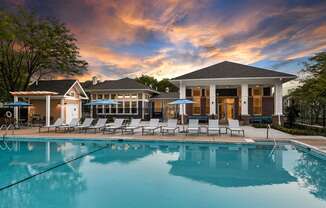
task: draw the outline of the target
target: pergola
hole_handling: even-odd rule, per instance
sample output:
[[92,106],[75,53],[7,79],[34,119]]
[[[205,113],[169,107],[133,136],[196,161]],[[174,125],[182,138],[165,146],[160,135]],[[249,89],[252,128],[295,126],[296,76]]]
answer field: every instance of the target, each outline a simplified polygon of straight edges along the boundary
[[[13,92],[10,92],[13,97],[14,95],[14,102],[16,102],[18,101],[18,97],[45,97],[46,101],[46,124],[47,126],[50,125],[50,116],[51,100],[51,96],[59,95],[57,94],[59,93],[48,91],[17,91]],[[15,107],[14,110],[14,116],[17,121],[18,118],[18,107]],[[60,110],[63,111],[63,109]]]

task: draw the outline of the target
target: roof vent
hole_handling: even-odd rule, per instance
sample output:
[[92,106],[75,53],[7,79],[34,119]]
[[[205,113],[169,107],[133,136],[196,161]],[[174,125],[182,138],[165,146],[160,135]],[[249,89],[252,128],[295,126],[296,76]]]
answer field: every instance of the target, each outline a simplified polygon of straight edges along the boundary
[[92,84],[95,85],[98,83],[98,80],[96,76],[93,76],[92,79]]
[[165,90],[166,93],[169,93],[169,87],[166,87]]

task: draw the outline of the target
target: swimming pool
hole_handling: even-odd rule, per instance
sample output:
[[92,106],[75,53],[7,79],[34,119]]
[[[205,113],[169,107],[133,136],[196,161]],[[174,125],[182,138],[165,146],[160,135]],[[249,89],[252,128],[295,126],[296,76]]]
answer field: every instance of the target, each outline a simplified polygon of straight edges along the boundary
[[326,208],[326,161],[313,156],[289,144],[281,144],[273,150],[273,145],[265,144],[225,144],[150,142],[116,141],[106,141],[50,140],[44,139],[24,141],[12,140],[0,143],[0,207],[63,207],[129,207],[153,207],[157,208],[170,207],[188,208],[193,207],[215,207],[268,208],[303,207]]

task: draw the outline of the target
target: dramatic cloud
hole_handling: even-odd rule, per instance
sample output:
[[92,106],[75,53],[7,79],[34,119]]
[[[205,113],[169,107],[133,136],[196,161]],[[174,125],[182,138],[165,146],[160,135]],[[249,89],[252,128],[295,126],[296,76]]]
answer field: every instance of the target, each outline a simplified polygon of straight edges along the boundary
[[265,67],[292,73],[296,73],[302,66],[297,64],[315,53],[326,49],[326,1],[286,1],[282,0],[268,1],[250,0],[246,1],[182,0],[139,0],[135,1],[123,0],[59,0],[55,1],[19,0],[0,0],[0,4],[6,9],[11,9],[16,5],[24,6],[42,16],[54,17],[66,23],[71,30],[77,37],[82,57],[89,62],[89,72],[80,79],[88,79],[95,74],[105,79],[113,79],[126,76],[137,76],[143,73],[153,75],[159,78],[176,76],[212,64],[226,60],[233,61]]

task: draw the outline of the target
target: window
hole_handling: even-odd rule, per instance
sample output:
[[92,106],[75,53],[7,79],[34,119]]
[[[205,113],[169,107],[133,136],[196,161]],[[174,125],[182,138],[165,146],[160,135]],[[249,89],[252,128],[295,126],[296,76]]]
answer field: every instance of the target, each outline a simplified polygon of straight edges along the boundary
[[122,94],[118,94],[117,97],[117,99],[123,99],[124,97],[124,95]]
[[72,91],[70,92],[70,96],[75,97],[75,93],[76,92]]
[[131,102],[132,112],[133,114],[137,114],[137,101],[133,101]]
[[252,88],[248,88],[248,96],[252,96]]
[[111,94],[111,99],[116,99],[116,94]]
[[117,105],[115,104],[111,106],[111,112],[112,114],[116,114],[117,110]]
[[192,90],[193,94],[192,96],[201,96],[200,93],[200,88],[195,88]]
[[137,94],[132,94],[131,97],[133,99],[137,99]]
[[253,101],[253,114],[256,115],[261,115],[262,113],[262,88],[258,87],[256,87],[252,89]]
[[96,100],[96,94],[92,94],[92,99],[95,100]]
[[103,98],[102,94],[98,94],[97,97],[97,99],[102,99]]
[[192,89],[186,89],[186,97],[192,97]]
[[104,97],[104,99],[109,99],[110,98],[109,94],[105,94]]
[[125,101],[124,104],[124,113],[128,114],[129,112],[130,114],[130,109],[131,105],[130,107],[130,101]]
[[157,100],[157,101],[154,102],[154,112],[161,112],[162,110],[162,101]]
[[138,99],[142,99],[142,93],[139,93],[138,95]]
[[118,113],[121,114],[123,113],[123,102],[122,101],[118,101]]
[[263,88],[263,96],[271,96],[271,88],[270,87],[267,87]]

